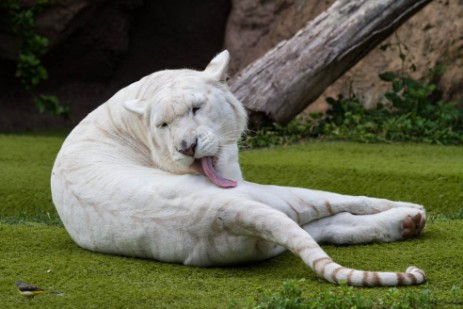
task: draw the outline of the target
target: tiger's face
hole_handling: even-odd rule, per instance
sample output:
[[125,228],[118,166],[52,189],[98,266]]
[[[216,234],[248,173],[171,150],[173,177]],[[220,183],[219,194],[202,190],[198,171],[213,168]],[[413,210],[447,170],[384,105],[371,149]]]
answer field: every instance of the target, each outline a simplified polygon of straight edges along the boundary
[[246,125],[246,114],[242,104],[232,95],[223,79],[228,62],[228,53],[218,55],[204,71],[182,70],[161,71],[147,78],[145,82],[157,84],[152,91],[146,91],[143,98],[138,98],[124,102],[124,107],[129,111],[143,116],[149,129],[149,140],[153,162],[161,169],[176,174],[199,173],[205,175],[215,184],[220,187],[233,187],[237,184],[228,178],[225,171],[229,152],[236,151],[236,145]]

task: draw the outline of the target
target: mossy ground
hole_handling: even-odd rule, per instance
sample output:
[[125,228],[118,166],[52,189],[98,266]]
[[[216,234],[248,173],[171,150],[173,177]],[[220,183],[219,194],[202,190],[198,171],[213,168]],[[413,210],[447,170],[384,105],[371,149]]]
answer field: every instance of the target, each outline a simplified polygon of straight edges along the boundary
[[[150,307],[211,308],[242,307],[249,305],[256,295],[266,290],[277,290],[285,280],[305,278],[303,293],[312,295],[318,291],[338,288],[319,279],[296,257],[288,253],[267,261],[243,266],[223,268],[196,268],[145,260],[97,254],[81,249],[74,244],[60,224],[50,198],[49,177],[54,158],[63,140],[64,136],[0,135],[0,302],[2,308],[22,307],[71,308],[133,308]],[[454,303],[463,303],[462,288],[463,260],[463,148],[415,145],[370,145],[334,142],[312,142],[308,144],[281,148],[247,151],[240,156],[246,179],[257,182],[306,187],[349,194],[374,196],[399,200],[406,200],[424,204],[431,218],[422,237],[413,240],[388,244],[375,244],[360,246],[324,246],[325,250],[338,262],[346,266],[372,270],[402,271],[411,264],[426,270],[429,280],[420,287],[400,288],[404,291],[428,289],[440,300],[440,306],[447,307]],[[37,297],[29,303],[17,293],[15,284],[17,280],[33,283],[50,290],[64,292],[63,297],[48,295]],[[386,288],[356,289],[355,292],[376,299],[384,295]]]

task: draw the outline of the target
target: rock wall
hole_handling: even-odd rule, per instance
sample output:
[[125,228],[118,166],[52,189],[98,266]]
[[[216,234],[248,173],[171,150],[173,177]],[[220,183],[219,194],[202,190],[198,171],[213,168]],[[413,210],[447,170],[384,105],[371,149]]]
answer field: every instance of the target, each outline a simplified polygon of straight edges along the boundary
[[300,29],[335,2],[334,0],[317,1],[291,0],[232,0],[232,9],[227,24],[225,39],[225,47],[231,52],[232,58],[230,65],[230,73],[233,74],[263,55],[280,41],[291,37]]
[[[200,1],[178,0],[160,0],[154,1],[134,0],[57,0],[55,5],[44,10],[37,18],[37,29],[39,33],[48,37],[50,42],[49,52],[45,55],[43,62],[49,73],[49,80],[45,81],[36,89],[36,93],[56,94],[61,102],[71,105],[72,119],[65,121],[54,117],[38,114],[31,102],[30,96],[26,95],[15,76],[15,60],[20,42],[12,35],[5,11],[0,11],[0,132],[46,128],[56,126],[72,127],[89,112],[102,103],[120,88],[148,74],[161,69],[187,67],[202,69],[210,60],[212,56],[222,50],[225,27],[230,8],[229,0]],[[21,1],[26,7],[35,1],[31,0]]]

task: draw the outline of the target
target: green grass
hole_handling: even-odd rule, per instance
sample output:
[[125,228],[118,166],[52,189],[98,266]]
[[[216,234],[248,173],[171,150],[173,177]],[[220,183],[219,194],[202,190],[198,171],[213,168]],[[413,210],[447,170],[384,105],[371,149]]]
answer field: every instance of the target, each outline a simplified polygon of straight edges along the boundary
[[31,217],[37,218],[38,213],[40,218],[48,217],[47,213],[56,217],[56,213],[51,200],[49,180],[53,163],[63,141],[63,136],[16,135],[0,135],[0,169],[1,173],[0,180],[0,218],[13,216],[26,218]]
[[[267,291],[277,291],[285,281],[306,279],[298,285],[304,297],[312,297],[323,291],[337,291],[341,289],[319,279],[296,257],[288,253],[267,261],[238,267],[216,268],[198,268],[162,263],[154,261],[96,254],[77,247],[60,224],[50,198],[49,177],[54,158],[63,140],[63,135],[0,135],[0,302],[2,308],[31,307],[62,308],[138,308],[146,307],[187,308],[219,308],[252,306]],[[332,142],[312,142],[304,145],[248,151],[241,154],[241,161],[246,178],[255,182],[307,187],[349,194],[366,195],[417,202],[425,205],[432,217],[422,237],[410,241],[387,244],[376,244],[361,246],[324,246],[325,250],[338,262],[346,266],[372,270],[400,271],[412,264],[426,270],[429,280],[420,287],[398,288],[400,294],[429,290],[438,300],[438,307],[455,308],[463,303],[462,263],[463,249],[463,147],[450,147],[419,145],[379,145]],[[28,304],[17,292],[14,283],[18,280],[33,283],[50,290],[64,292],[64,297],[48,295],[37,297]],[[352,293],[377,300],[387,297],[388,288],[354,289]]]
[[432,214],[440,213],[450,215],[463,211],[463,147],[455,146],[442,146],[411,144],[366,144],[342,142],[311,142],[302,145],[249,151],[241,155],[241,163],[246,178],[251,181],[266,184],[274,184],[304,187],[355,195],[363,195],[386,198],[396,200],[411,201],[425,205],[427,210]]

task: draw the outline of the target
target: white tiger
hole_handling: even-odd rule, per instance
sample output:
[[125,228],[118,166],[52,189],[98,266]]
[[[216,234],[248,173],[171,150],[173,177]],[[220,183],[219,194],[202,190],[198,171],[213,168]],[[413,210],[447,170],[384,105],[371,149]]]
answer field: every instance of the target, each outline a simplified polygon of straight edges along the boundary
[[60,217],[69,234],[78,245],[91,251],[144,258],[196,266],[226,265],[264,260],[282,253],[286,248],[297,255],[320,276],[333,283],[344,281],[353,286],[386,286],[419,284],[425,281],[425,272],[413,266],[402,272],[377,272],[349,269],[334,262],[320,247],[317,242],[328,242],[336,244],[355,244],[379,241],[388,242],[418,236],[425,224],[425,209],[419,205],[373,198],[348,196],[299,188],[261,185],[244,181],[238,161],[237,141],[245,128],[247,119],[243,106],[227,88],[225,77],[230,55],[225,51],[215,57],[204,71],[183,70],[167,70],[154,73],[124,88],[86,117],[67,137],[55,161],[51,179],[52,198]]

